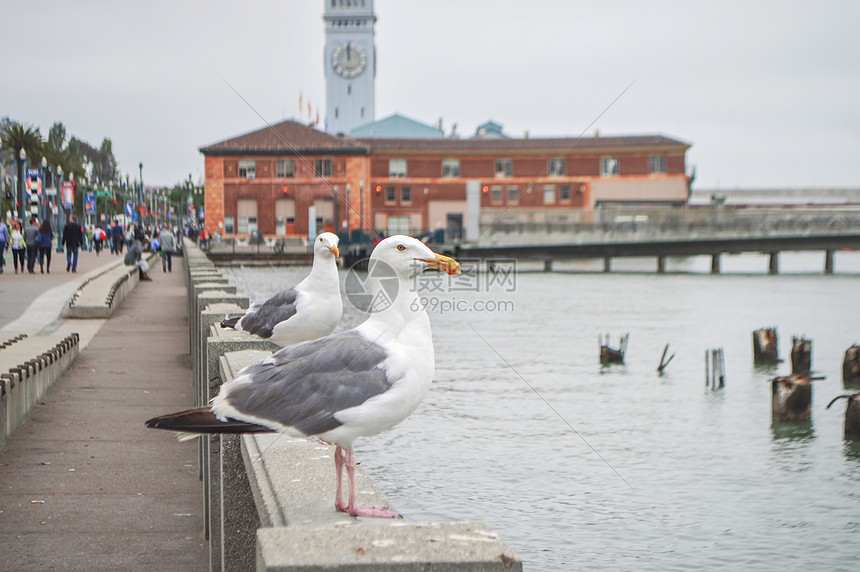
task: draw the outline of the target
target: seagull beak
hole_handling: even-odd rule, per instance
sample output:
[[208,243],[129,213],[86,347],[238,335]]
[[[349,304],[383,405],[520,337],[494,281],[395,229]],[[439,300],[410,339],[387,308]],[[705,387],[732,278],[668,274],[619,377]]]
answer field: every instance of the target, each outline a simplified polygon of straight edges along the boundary
[[456,275],[461,273],[461,268],[459,263],[455,260],[446,256],[434,253],[435,258],[421,259],[416,259],[425,263],[431,268],[443,271],[450,275]]
[[327,247],[330,252],[334,254],[335,258],[339,256],[339,250],[337,246],[333,246],[331,247]]

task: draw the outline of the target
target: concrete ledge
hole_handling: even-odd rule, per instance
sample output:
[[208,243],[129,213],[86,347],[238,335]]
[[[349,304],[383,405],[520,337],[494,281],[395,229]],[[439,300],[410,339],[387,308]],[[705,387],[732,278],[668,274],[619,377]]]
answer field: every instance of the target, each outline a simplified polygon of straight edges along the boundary
[[[125,266],[121,260],[115,265],[105,272],[84,282],[69,302],[68,308],[63,317],[79,319],[90,319],[109,318],[139,281],[138,266]],[[157,255],[154,253],[143,256],[151,266]]]
[[62,374],[80,353],[80,336],[76,333],[65,336],[60,334],[26,337],[0,351],[0,445],[10,436],[25,418],[32,408],[44,395],[47,390]]
[[386,521],[378,526],[342,525],[327,527],[303,527],[261,528],[257,533],[257,570],[268,572],[329,571],[350,572],[378,570],[451,572],[456,571],[522,571],[522,564],[513,552],[482,522],[458,522],[431,524],[412,524],[400,522]]

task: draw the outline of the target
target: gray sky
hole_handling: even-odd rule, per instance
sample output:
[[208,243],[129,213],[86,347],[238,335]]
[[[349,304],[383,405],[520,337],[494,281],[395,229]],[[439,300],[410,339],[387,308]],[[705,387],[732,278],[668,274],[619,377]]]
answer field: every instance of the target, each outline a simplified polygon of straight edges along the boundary
[[[618,0],[434,0],[375,0],[378,61],[376,118],[397,112],[433,125],[442,117],[447,131],[456,122],[458,133],[468,136],[488,118],[501,123],[509,135],[548,136],[590,134],[662,133],[691,143],[687,169],[697,168],[696,188],[777,187],[860,187],[860,2],[853,0],[723,0],[719,2]],[[265,122],[226,85],[230,84],[269,122],[308,116],[297,107],[300,93],[325,115],[323,0],[137,0],[32,1],[25,4],[3,0],[0,15],[3,45],[0,115],[41,126],[44,136],[54,121],[63,121],[68,131],[98,147],[103,137],[111,138],[121,171],[135,177],[142,161],[145,183],[169,185],[204,171],[198,147],[262,127]],[[589,126],[632,81],[632,87],[593,124]]]

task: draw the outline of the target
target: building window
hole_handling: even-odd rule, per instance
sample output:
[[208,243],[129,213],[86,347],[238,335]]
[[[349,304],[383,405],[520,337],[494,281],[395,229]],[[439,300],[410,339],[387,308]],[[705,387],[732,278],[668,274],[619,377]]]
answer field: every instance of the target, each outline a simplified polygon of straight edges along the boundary
[[411,187],[402,187],[401,190],[401,202],[404,203],[411,203]]
[[549,185],[544,187],[544,204],[554,204],[556,201],[556,190],[555,186]]
[[513,177],[513,159],[497,159],[495,162],[495,174],[496,178]]
[[255,179],[256,171],[256,160],[239,160],[238,167],[238,174],[239,178]]
[[276,178],[294,178],[294,160],[278,160],[276,164]]
[[490,193],[490,199],[492,204],[501,204],[502,200],[502,187],[492,187]]
[[407,161],[404,159],[389,159],[389,178],[402,178],[407,176]]
[[327,177],[331,176],[331,159],[316,159],[315,162],[315,176],[320,177]]
[[460,176],[460,159],[443,159],[442,164],[442,178],[456,178]]
[[548,165],[548,176],[564,176],[566,173],[566,160],[562,158],[557,158],[553,159],[550,159]]
[[618,158],[614,157],[602,157],[600,165],[600,176],[612,176],[619,175],[620,171],[620,162]]
[[224,230],[225,234],[230,234],[230,235],[234,234],[235,230],[234,223],[234,217],[230,216],[224,216]]
[[650,156],[650,173],[667,173],[667,156]]
[[251,234],[257,232],[257,201],[254,199],[239,199],[237,203],[237,221],[236,230],[237,234]]
[[407,235],[411,234],[410,216],[389,216],[387,222],[387,231],[389,236],[397,234],[402,234]]
[[295,199],[275,199],[275,234],[281,236],[289,235],[295,234]]
[[571,188],[568,184],[560,187],[560,194],[559,198],[561,202],[566,202],[571,200]]
[[396,202],[396,187],[392,186],[386,187],[385,203],[392,203]]
[[519,195],[519,191],[517,187],[507,187],[507,202],[512,204],[517,202]]

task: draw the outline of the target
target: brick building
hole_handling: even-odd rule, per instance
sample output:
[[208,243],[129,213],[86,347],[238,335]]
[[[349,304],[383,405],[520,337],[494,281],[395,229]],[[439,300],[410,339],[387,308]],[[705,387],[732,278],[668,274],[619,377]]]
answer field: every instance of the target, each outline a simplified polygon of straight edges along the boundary
[[688,143],[660,135],[600,136],[577,138],[515,138],[488,135],[482,129],[472,138],[431,137],[352,137],[328,134],[295,121],[284,122],[201,148],[205,161],[206,229],[228,236],[246,236],[257,230],[267,236],[307,236],[310,226],[309,213],[313,207],[316,230],[336,230],[343,234],[380,232],[419,235],[431,228],[445,230],[448,238],[459,238],[467,221],[467,184],[480,186],[480,212],[528,212],[532,216],[578,211],[606,205],[684,205],[690,192],[685,162]]

